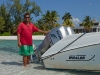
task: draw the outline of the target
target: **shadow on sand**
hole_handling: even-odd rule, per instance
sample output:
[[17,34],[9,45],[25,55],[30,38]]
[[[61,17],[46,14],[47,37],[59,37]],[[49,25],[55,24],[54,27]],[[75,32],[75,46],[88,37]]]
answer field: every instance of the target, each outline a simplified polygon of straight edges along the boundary
[[100,75],[100,71],[87,71],[79,70],[75,70],[63,69],[52,69],[44,68],[46,67],[42,65],[40,66],[34,67],[34,69],[41,70],[56,71],[55,72],[61,73],[61,72],[67,75],[68,74],[74,75],[72,74],[77,75]]
[[34,67],[34,69],[42,70],[46,70],[46,68],[42,65],[40,66]]
[[15,65],[22,66],[22,63],[16,62],[12,62],[14,61],[10,62],[1,62],[1,64],[8,65]]
[[[100,71],[83,71],[83,70],[69,70],[69,71],[67,71],[68,72],[72,74],[76,74],[76,75],[100,75]],[[66,71],[65,72],[66,72]]]

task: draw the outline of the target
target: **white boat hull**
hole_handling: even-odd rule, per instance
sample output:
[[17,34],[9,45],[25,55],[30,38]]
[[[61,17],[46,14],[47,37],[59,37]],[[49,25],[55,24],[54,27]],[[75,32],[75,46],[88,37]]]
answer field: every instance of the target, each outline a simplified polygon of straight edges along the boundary
[[58,53],[54,55],[43,60],[45,67],[47,68],[62,69],[71,69],[86,70],[100,70],[100,44],[98,45],[91,46],[75,49],[64,52]]

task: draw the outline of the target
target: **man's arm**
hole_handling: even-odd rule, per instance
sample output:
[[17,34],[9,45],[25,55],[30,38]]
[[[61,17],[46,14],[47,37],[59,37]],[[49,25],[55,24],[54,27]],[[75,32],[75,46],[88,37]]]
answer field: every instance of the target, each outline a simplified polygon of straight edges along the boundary
[[20,48],[21,44],[20,39],[20,34],[17,34],[18,45]]
[[45,34],[49,33],[51,31],[44,31],[39,29],[38,32]]

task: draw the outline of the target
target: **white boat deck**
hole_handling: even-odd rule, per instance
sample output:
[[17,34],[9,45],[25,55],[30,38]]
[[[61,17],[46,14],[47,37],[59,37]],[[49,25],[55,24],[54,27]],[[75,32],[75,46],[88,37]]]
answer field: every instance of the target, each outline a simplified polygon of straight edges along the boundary
[[[96,32],[98,33],[88,33],[84,35],[82,36],[84,37],[79,38],[77,41],[73,42],[75,40],[83,34],[79,34],[75,35],[77,34],[73,35],[70,35],[64,38],[58,42],[44,53],[42,56],[43,59],[44,57],[49,56],[55,54],[61,50],[61,51],[65,51],[77,48],[86,46],[95,44],[99,44],[100,42],[100,38],[99,40],[100,36],[100,32]],[[73,44],[70,44],[71,43]],[[69,45],[70,45],[70,46],[69,47]],[[64,48],[64,49],[63,50],[63,48]]]

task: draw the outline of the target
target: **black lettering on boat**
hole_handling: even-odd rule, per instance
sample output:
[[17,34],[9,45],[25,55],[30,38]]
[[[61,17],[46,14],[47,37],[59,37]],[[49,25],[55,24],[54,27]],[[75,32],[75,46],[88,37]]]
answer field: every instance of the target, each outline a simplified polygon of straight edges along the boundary
[[81,56],[83,55],[71,55],[70,54],[69,59],[80,59],[78,60],[82,59],[80,60],[85,59],[85,55]]

